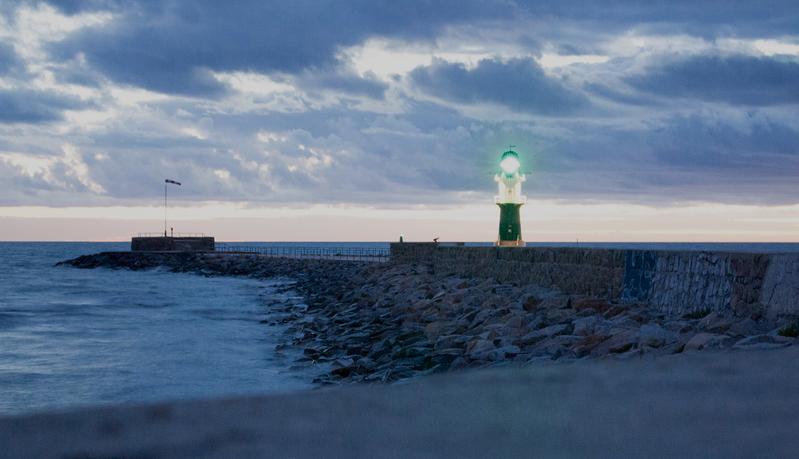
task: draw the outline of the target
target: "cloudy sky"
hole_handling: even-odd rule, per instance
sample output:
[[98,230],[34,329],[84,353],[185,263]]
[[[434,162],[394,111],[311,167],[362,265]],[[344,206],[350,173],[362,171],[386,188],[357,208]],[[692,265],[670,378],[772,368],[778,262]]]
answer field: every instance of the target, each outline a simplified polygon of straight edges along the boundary
[[521,154],[529,202],[522,212],[526,240],[799,240],[799,8],[795,1],[611,1],[607,2],[441,1],[134,1],[1,1],[0,6],[0,239],[124,239],[139,231],[158,231],[163,225],[163,178],[182,180],[170,212],[176,231],[207,231],[229,240],[389,240],[402,233],[413,239],[493,240],[497,218],[492,177],[500,152],[512,143]]

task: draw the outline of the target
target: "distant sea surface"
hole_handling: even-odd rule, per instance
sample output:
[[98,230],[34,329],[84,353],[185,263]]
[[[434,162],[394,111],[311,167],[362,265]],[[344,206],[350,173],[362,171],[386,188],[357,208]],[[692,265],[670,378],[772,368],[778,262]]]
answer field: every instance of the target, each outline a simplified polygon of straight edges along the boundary
[[[310,388],[311,375],[292,367],[292,358],[274,350],[281,330],[258,323],[266,314],[266,302],[286,299],[274,289],[286,280],[271,282],[240,278],[211,278],[159,270],[137,272],[105,269],[87,270],[53,266],[56,262],[94,252],[129,249],[128,243],[0,243],[0,415],[22,413],[79,406],[292,391]],[[580,243],[581,247],[781,252],[799,252],[799,244],[742,244]],[[229,244],[241,246],[388,247],[388,243],[244,243]],[[537,246],[573,246],[577,243],[533,243]]]

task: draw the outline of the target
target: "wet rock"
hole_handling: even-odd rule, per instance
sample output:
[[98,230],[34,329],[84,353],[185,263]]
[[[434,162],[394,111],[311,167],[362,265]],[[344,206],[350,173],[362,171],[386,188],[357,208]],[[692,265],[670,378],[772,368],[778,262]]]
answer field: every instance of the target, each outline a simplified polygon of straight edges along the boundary
[[692,351],[696,351],[704,349],[721,347],[722,344],[728,337],[724,335],[709,333],[698,333],[691,338],[684,346],[684,352]]
[[569,309],[550,309],[545,312],[543,318],[546,323],[551,324],[561,324],[570,323],[574,317],[574,311]]
[[532,355],[547,355],[554,359],[559,359],[567,357],[576,357],[577,353],[571,349],[573,346],[582,341],[585,337],[573,335],[556,335],[538,343],[529,350]]
[[524,299],[522,303],[522,308],[526,311],[532,311],[536,310],[541,302],[540,299],[532,295],[528,295]]
[[492,351],[496,348],[493,342],[485,339],[477,339],[470,342],[469,343],[466,348],[466,352],[469,356],[482,354],[488,351]]
[[641,346],[660,347],[668,343],[675,342],[677,341],[677,334],[667,330],[656,324],[645,324],[640,327],[639,334],[639,343]]
[[607,322],[607,326],[612,330],[614,329],[618,330],[625,329],[636,329],[640,326],[639,322],[628,317],[621,315],[623,316],[618,316]]
[[375,368],[376,364],[373,360],[367,357],[362,357],[357,360],[356,364],[356,368],[360,370],[370,371]]
[[437,349],[454,348],[454,347],[463,348],[467,342],[470,338],[464,335],[447,335],[438,337],[433,348]]
[[350,358],[342,358],[334,361],[331,366],[332,367],[331,374],[340,377],[345,377],[349,376],[352,372],[354,368],[354,360]]
[[697,323],[697,327],[702,330],[712,333],[724,333],[733,325],[734,321],[731,317],[728,317],[714,311],[703,318]]
[[664,324],[664,328],[669,331],[676,332],[674,333],[682,334],[690,332],[694,330],[694,326],[687,321],[683,320],[677,320],[675,321],[669,321]]
[[429,340],[434,340],[438,337],[442,330],[445,326],[445,323],[441,321],[436,321],[430,323],[426,325],[424,330],[425,334]]
[[538,309],[542,310],[549,309],[565,309],[571,307],[571,302],[570,297],[563,295],[559,295],[557,296],[551,296],[543,299],[539,301],[538,305]]
[[522,345],[530,345],[549,337],[567,332],[569,330],[570,326],[566,324],[558,324],[542,328],[527,334],[516,341]]
[[746,318],[735,322],[726,330],[727,334],[734,336],[750,336],[758,334],[764,331],[762,325],[756,321],[750,318]]
[[582,357],[588,355],[599,345],[605,341],[610,338],[610,335],[602,334],[594,334],[583,337],[584,338],[576,343],[572,346],[571,350],[575,352],[578,357]]
[[600,320],[597,316],[589,316],[587,317],[581,317],[576,319],[572,322],[573,326],[573,333],[576,335],[586,336],[592,334],[594,331],[595,327]]
[[462,357],[458,357],[454,360],[453,360],[449,367],[450,369],[454,370],[464,368],[468,366],[468,362]]
[[598,345],[591,351],[591,355],[599,356],[607,354],[616,354],[626,352],[637,346],[639,339],[639,334],[638,330],[626,330],[612,336]]
[[593,298],[579,298],[572,301],[572,308],[578,311],[586,309],[591,309],[599,313],[604,313],[612,307],[609,302],[605,300],[601,299]]
[[785,347],[793,344],[796,340],[796,338],[782,337],[782,336],[766,334],[761,334],[744,338],[736,342],[733,347],[737,349],[747,349],[751,350],[756,349],[771,349]]

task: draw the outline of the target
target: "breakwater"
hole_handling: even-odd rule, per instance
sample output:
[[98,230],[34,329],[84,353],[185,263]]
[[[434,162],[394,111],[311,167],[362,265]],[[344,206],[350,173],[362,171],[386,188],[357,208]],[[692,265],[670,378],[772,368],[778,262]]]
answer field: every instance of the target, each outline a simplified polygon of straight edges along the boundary
[[739,315],[765,315],[773,319],[785,314],[792,315],[799,314],[799,254],[770,254],[723,252],[534,247],[522,248],[469,247],[439,245],[430,243],[395,243],[390,247],[394,261],[429,263],[437,273],[486,278],[523,285],[536,285],[552,287],[566,294],[588,295],[628,304],[645,303],[660,311],[675,314],[684,314],[714,311]]
[[[702,302],[685,306],[669,303],[666,307],[630,297],[631,291],[656,299],[664,287],[647,269],[657,269],[663,258],[638,260],[633,252],[572,249],[498,249],[404,244],[395,244],[390,264],[282,258],[242,254],[206,253],[104,253],[71,259],[66,264],[82,268],[101,267],[139,269],[158,267],[207,275],[241,275],[259,278],[283,276],[296,280],[291,287],[305,300],[266,304],[266,326],[280,324],[285,331],[280,347],[291,347],[303,353],[297,363],[319,369],[318,384],[348,381],[387,382],[448,370],[510,363],[525,364],[543,361],[674,354],[712,349],[768,349],[794,345],[799,329],[793,313],[768,314],[761,308],[732,308],[736,282],[747,285],[746,279],[731,278],[726,263],[732,264],[736,255],[718,255],[715,274],[701,284],[702,271],[686,271],[689,285],[726,292],[727,296],[699,295]],[[763,272],[758,289],[775,277],[773,257],[752,267]],[[684,292],[673,292],[668,298],[673,302],[686,297]],[[631,280],[638,271],[647,280]],[[783,271],[791,275],[789,264]],[[696,257],[711,257],[697,252]]]

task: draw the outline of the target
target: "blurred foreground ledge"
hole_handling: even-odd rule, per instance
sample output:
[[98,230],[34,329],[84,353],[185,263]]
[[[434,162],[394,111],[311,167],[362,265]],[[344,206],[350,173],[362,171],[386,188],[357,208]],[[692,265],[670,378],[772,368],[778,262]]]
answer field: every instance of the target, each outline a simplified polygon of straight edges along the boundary
[[554,456],[631,457],[792,457],[799,451],[799,347],[765,351],[709,352],[652,359],[581,361],[565,364],[543,363],[520,369],[497,369],[446,374],[388,386],[355,385],[293,394],[84,409],[61,413],[0,418],[0,457],[275,457],[550,457]]

